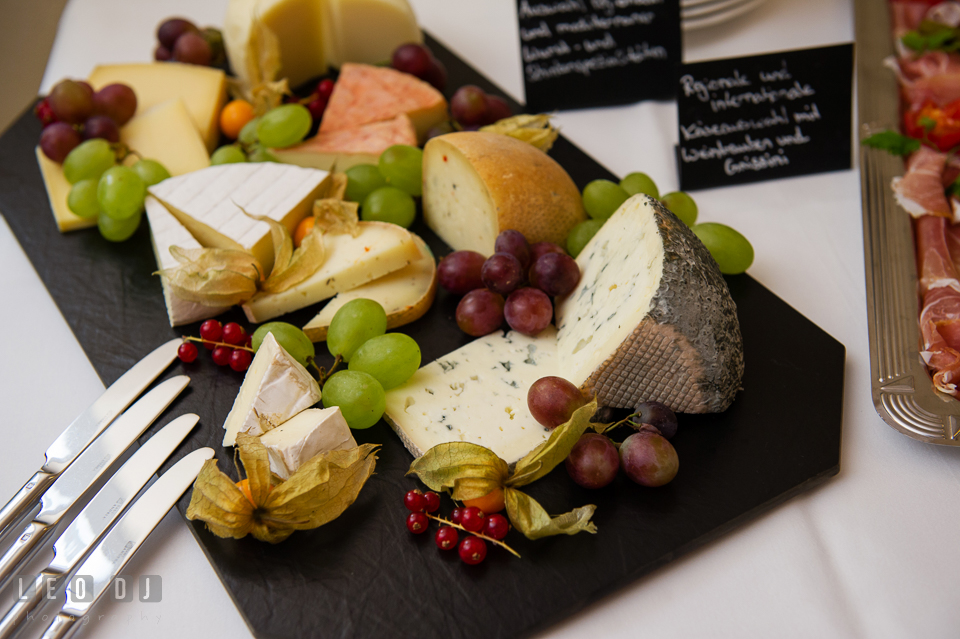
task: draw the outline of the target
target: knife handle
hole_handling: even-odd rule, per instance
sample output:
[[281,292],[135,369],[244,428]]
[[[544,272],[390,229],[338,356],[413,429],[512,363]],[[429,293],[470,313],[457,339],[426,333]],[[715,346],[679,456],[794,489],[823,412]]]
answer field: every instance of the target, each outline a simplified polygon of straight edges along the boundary
[[24,592],[3,618],[0,622],[0,639],[9,639],[14,636],[20,626],[27,618],[32,611],[42,602],[47,585],[50,580],[54,581],[53,591],[60,586],[57,582],[64,576],[44,570],[34,581],[28,591]]
[[11,525],[41,497],[49,486],[55,479],[57,475],[42,471],[38,471],[14,496],[0,511],[0,533]]
[[64,612],[60,612],[53,621],[42,636],[41,639],[66,639],[71,632],[78,618]]
[[53,526],[36,521],[31,521],[23,530],[12,545],[0,559],[0,591],[4,588],[17,569],[32,556],[33,552],[52,530]]

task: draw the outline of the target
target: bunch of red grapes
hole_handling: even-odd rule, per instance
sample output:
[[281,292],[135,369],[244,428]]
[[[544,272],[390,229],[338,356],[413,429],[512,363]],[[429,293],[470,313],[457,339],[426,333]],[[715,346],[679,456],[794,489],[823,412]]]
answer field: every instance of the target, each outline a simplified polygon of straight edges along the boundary
[[391,65],[394,69],[414,76],[430,84],[439,91],[444,91],[447,81],[447,72],[445,67],[425,45],[414,43],[400,45],[393,53],[391,59]]
[[101,138],[116,144],[120,139],[120,128],[132,118],[137,108],[137,97],[129,86],[118,83],[105,86],[96,92],[88,82],[65,79],[54,86],[50,93],[35,106],[34,113],[44,126],[40,139],[40,146],[44,154],[54,162],[61,163],[72,150],[86,139]]
[[170,18],[159,24],[157,32],[158,44],[153,55],[156,61],[172,61],[203,66],[223,66],[225,62],[225,53],[221,31],[211,27],[201,29],[188,20],[181,18]]
[[438,267],[439,284],[450,293],[464,296],[457,307],[456,318],[459,328],[468,334],[479,337],[499,329],[505,321],[511,329],[530,336],[536,336],[549,325],[553,317],[553,304],[551,297],[567,295],[576,288],[581,276],[577,263],[558,245],[548,242],[538,242],[530,246],[523,234],[515,230],[507,230],[500,233],[495,242],[495,253],[489,259],[474,251],[456,251],[442,259]]

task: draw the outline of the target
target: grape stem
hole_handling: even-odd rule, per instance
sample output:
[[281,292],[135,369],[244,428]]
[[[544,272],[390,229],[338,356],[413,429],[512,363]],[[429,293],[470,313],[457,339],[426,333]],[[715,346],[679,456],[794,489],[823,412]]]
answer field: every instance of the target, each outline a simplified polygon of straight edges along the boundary
[[197,342],[204,344],[212,344],[215,346],[224,346],[232,349],[245,350],[252,353],[256,353],[253,348],[244,346],[209,340],[205,340],[201,338],[189,336],[183,336],[183,340]]
[[310,365],[317,371],[319,378],[318,382],[321,388],[323,387],[326,382],[336,371],[343,361],[342,356],[338,354],[328,372],[322,367],[317,367],[312,357],[309,361]]
[[461,525],[437,516],[427,513],[425,513],[428,518],[435,520],[444,524],[458,529],[473,535],[491,543],[500,546],[518,558],[521,558],[521,555],[501,541],[492,538],[484,534],[468,530]]

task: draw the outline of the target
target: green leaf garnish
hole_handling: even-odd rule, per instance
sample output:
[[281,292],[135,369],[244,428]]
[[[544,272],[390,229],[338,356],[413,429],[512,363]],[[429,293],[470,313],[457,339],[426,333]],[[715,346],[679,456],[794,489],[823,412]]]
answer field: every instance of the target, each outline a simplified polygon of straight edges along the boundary
[[907,155],[919,149],[921,145],[919,140],[898,133],[892,130],[887,130],[872,135],[862,140],[861,144],[874,148],[886,151],[893,155],[900,156]]

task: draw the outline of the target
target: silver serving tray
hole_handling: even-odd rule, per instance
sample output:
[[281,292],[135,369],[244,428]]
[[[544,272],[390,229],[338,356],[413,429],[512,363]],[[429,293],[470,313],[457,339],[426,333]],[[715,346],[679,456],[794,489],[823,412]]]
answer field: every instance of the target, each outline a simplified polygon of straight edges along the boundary
[[[859,145],[860,161],[867,305],[869,334],[872,396],[876,411],[888,425],[911,438],[934,444],[960,446],[960,400],[936,391],[920,354],[918,279],[910,216],[895,203],[890,186],[891,179],[904,172],[903,161],[883,151]],[[894,54],[888,0],[855,0],[858,92],[858,110],[861,138],[873,131],[899,127],[899,89],[893,73],[882,65],[883,59]]]

